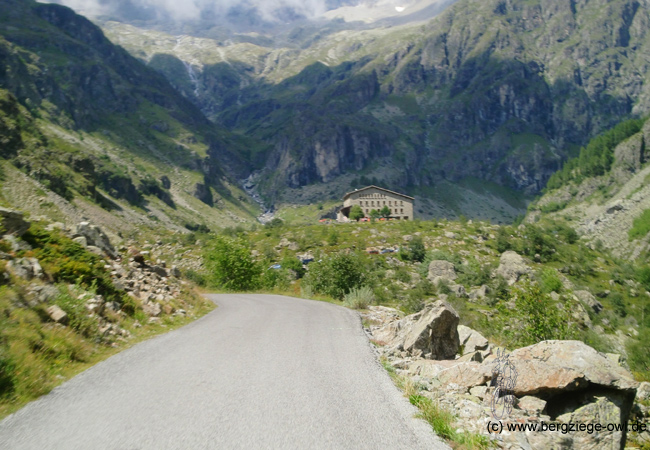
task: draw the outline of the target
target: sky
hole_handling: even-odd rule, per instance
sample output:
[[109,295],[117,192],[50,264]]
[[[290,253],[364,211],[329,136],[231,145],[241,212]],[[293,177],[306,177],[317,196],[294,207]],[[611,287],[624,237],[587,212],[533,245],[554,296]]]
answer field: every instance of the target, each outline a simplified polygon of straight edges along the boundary
[[307,17],[318,17],[326,11],[326,0],[179,0],[48,0],[51,2],[63,4],[84,15],[95,16],[105,14],[109,14],[119,8],[143,8],[153,10],[178,20],[189,20],[198,18],[203,9],[212,9],[220,15],[224,15],[231,7],[239,5],[256,6],[261,16],[268,20],[274,20],[273,12],[284,7],[291,7],[298,13]]

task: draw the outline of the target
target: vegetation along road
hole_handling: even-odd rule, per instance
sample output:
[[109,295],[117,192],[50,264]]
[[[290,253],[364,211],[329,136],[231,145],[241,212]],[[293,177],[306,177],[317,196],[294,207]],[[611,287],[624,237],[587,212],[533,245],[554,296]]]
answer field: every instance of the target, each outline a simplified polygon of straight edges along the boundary
[[448,448],[431,431],[426,423],[414,418],[416,411],[400,393],[376,359],[355,312],[327,303],[278,296],[241,294],[209,296],[220,306],[207,316],[183,328],[140,344],[97,365],[0,422],[0,449],[114,449],[297,448],[437,449]]

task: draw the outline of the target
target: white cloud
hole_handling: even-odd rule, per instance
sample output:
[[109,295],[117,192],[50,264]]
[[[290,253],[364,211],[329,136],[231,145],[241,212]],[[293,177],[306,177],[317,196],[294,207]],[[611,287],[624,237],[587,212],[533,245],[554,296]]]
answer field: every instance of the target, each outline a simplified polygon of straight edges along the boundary
[[[225,15],[230,8],[240,5],[256,7],[264,19],[272,20],[276,11],[285,7],[293,8],[297,13],[309,17],[316,17],[326,12],[325,0],[187,0],[183,1],[175,0],[130,0],[132,4],[139,7],[152,7],[162,13],[167,13],[170,17],[180,20],[185,20],[198,18],[202,10],[213,10],[220,15]],[[79,13],[92,16],[109,13],[124,5],[125,0],[40,0],[64,4],[72,8]]]

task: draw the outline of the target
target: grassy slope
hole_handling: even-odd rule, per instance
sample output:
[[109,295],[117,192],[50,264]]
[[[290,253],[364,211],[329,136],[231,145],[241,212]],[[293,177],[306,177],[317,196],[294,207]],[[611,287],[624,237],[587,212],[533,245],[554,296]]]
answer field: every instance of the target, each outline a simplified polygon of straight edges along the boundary
[[[367,282],[372,286],[377,303],[400,308],[407,312],[417,311],[423,304],[446,290],[432,286],[425,278],[429,260],[445,259],[453,262],[459,275],[458,282],[469,291],[483,284],[489,286],[490,292],[486,298],[472,301],[450,295],[450,300],[461,316],[461,322],[484,333],[492,342],[510,347],[527,345],[527,340],[516,327],[509,332],[508,324],[525,324],[532,327],[537,320],[547,320],[533,315],[529,316],[509,306],[515,288],[538,295],[553,309],[558,302],[565,305],[563,320],[573,324],[559,336],[559,329],[547,329],[543,335],[545,339],[571,337],[583,340],[599,350],[626,354],[626,345],[634,341],[621,338],[618,333],[635,335],[650,327],[650,305],[640,293],[649,286],[641,271],[643,265],[621,261],[606,252],[587,248],[563,222],[546,221],[518,228],[493,225],[481,222],[415,221],[378,223],[287,226],[276,228],[264,227],[255,231],[229,230],[249,242],[264,269],[298,253],[310,253],[317,261],[339,251],[347,251],[357,255],[356,264],[366,272]],[[519,283],[510,289],[491,275],[499,263],[500,252],[511,249],[525,255],[531,270],[529,285]],[[390,261],[397,254],[368,255],[365,248],[408,248],[404,235],[420,236],[428,250],[424,263]],[[579,305],[573,297],[573,292],[585,289],[602,296],[599,300],[605,309],[597,315],[587,306]],[[280,288],[299,293],[304,279],[291,284],[279,283]],[[584,309],[592,322],[591,330],[573,314]],[[650,371],[643,364],[632,367],[640,378],[648,379]],[[294,243],[297,251],[279,245],[282,238]],[[553,291],[561,296],[555,301],[548,295]],[[535,254],[540,254],[540,262],[536,262]],[[592,330],[601,326],[602,332]],[[535,285],[542,291],[536,294]]]

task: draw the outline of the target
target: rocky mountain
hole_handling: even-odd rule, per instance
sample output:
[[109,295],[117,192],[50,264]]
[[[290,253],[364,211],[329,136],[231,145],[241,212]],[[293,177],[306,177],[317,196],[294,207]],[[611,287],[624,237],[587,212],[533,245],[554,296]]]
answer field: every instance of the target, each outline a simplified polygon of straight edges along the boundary
[[341,18],[320,26],[317,35],[307,26],[298,26],[281,41],[270,35],[271,43],[233,42],[167,34],[108,22],[103,25],[109,37],[162,73],[214,121],[235,132],[264,142],[243,155],[252,169],[259,170],[260,191],[272,203],[306,201],[299,194],[318,185],[322,197],[337,197],[361,175],[375,177],[383,184],[417,194],[423,205],[422,216],[433,214],[435,204],[446,206],[447,214],[477,213],[470,205],[446,205],[431,192],[451,190],[457,194],[465,180],[482,180],[487,197],[504,197],[490,183],[530,195],[540,192],[551,174],[588,139],[626,117],[646,113],[650,105],[646,83],[649,15],[646,3],[635,0],[558,2],[484,1],[461,0],[427,23],[393,25],[375,21],[371,27],[340,29]]
[[[609,249],[621,257],[635,259],[639,257],[646,259],[650,248],[648,233],[650,229],[650,170],[645,143],[650,141],[650,121],[639,120],[632,123],[623,123],[591,142],[581,153],[580,157],[567,162],[564,169],[553,178],[546,193],[537,201],[530,206],[527,220],[531,222],[543,217],[562,218],[569,221],[592,245]],[[603,159],[611,159],[611,163],[599,173],[589,172],[589,150],[595,147],[595,143],[605,140],[618,130],[622,130],[626,125],[630,126],[626,133],[622,134],[614,145],[609,145]]]
[[63,6],[11,0],[0,1],[0,125],[2,182],[1,199],[3,204],[72,224],[91,218],[106,227],[109,233],[133,234],[162,227],[184,232],[202,225],[210,227],[254,219],[259,207],[238,186],[236,179],[237,162],[225,169],[223,163],[233,159],[228,155],[241,153],[242,145],[238,138],[208,121],[198,108],[173,88],[165,78],[110,42],[96,25]]

